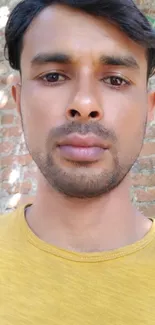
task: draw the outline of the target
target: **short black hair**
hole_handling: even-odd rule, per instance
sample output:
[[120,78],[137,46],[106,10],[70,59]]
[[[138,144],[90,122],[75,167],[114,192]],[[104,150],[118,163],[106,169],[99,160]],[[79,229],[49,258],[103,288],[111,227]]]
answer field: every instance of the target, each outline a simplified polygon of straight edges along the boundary
[[154,74],[155,66],[155,31],[143,13],[138,8],[132,0],[23,0],[17,4],[11,13],[6,26],[5,33],[6,44],[5,47],[5,55],[8,59],[11,67],[16,70],[20,70],[20,62],[23,43],[23,36],[34,18],[45,8],[54,4],[62,4],[74,8],[79,9],[91,15],[98,17],[103,17],[112,23],[117,25],[129,38],[143,46],[146,50],[148,66],[148,77]]

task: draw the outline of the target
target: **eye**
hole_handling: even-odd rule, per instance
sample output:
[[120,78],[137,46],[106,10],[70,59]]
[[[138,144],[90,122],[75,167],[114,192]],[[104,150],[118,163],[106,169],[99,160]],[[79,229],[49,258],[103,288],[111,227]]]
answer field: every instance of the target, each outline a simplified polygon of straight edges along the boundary
[[49,84],[53,84],[60,83],[66,80],[67,79],[69,79],[66,76],[57,72],[50,72],[52,73],[47,73],[47,74],[40,77],[40,79]]
[[116,88],[119,88],[123,86],[130,85],[130,83],[127,79],[126,81],[125,79],[118,76],[109,76],[111,77],[107,77],[103,79],[104,82],[109,85]]

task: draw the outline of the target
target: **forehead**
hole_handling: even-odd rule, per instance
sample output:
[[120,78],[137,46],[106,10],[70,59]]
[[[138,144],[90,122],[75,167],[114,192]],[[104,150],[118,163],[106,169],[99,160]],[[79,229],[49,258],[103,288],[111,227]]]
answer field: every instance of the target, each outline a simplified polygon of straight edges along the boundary
[[87,58],[91,56],[95,61],[101,54],[110,55],[121,55],[131,54],[135,56],[140,65],[145,66],[146,64],[146,60],[145,49],[130,39],[115,26],[105,19],[97,18],[87,14],[84,12],[60,5],[52,5],[43,10],[32,22],[27,31],[24,37],[24,43],[22,56],[22,60],[26,59],[31,61],[33,57],[42,52],[49,53],[52,51],[59,52],[68,53],[72,55],[77,59],[82,58]]

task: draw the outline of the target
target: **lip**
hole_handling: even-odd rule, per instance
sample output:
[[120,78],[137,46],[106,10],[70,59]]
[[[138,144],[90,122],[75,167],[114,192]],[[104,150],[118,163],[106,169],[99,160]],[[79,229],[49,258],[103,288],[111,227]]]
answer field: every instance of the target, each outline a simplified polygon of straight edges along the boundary
[[76,162],[87,163],[92,163],[97,161],[101,159],[101,158],[105,152],[109,147],[107,144],[103,143],[103,142],[100,138],[91,135],[83,136],[76,134],[72,134],[61,141],[58,145],[59,150],[61,155],[66,159],[70,161]]
[[86,136],[75,134],[73,134],[68,136],[58,143],[58,146],[69,146],[76,147],[80,148],[81,147],[85,148],[96,147],[104,149],[109,149],[109,147],[108,143],[102,142],[104,141],[100,138],[96,136],[92,135],[86,135]]

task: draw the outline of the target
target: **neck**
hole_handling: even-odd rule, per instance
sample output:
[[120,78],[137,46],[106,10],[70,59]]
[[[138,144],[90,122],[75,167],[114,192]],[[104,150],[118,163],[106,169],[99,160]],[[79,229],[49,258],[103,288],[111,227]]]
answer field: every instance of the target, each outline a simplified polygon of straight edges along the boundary
[[68,198],[50,188],[40,174],[38,185],[38,191],[34,203],[28,210],[26,216],[27,221],[31,229],[38,237],[46,242],[54,245],[58,247],[74,251],[85,252],[95,252],[114,249],[131,244],[142,238],[147,233],[151,226],[151,221],[138,213],[131,203],[129,190],[130,186],[129,178],[127,177],[119,186],[109,193],[98,198],[90,199],[78,199]]

